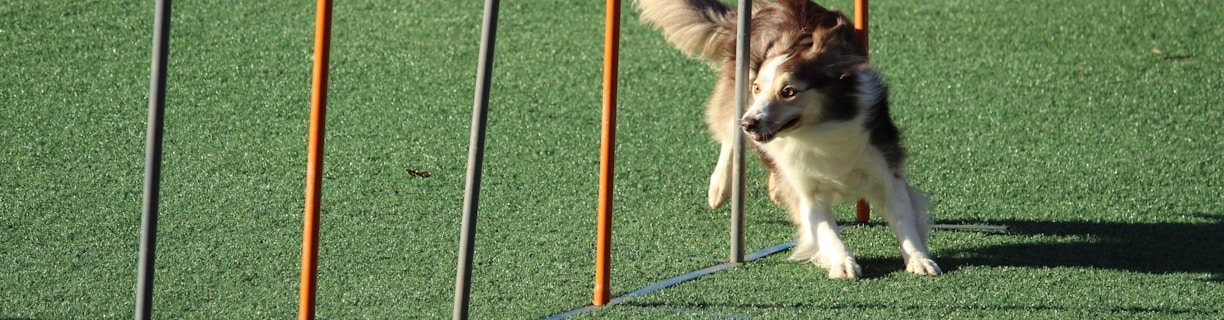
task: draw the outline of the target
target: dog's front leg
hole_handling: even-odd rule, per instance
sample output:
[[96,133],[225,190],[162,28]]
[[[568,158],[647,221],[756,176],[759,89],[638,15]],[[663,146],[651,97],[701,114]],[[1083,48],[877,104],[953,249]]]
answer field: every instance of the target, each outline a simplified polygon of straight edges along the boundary
[[810,261],[828,270],[830,279],[841,278],[848,278],[853,279],[861,277],[861,269],[848,249],[840,238],[835,219],[828,201],[813,199],[804,196],[800,204],[800,235],[795,249],[796,255],[811,255]]
[[926,237],[928,228],[925,197],[913,191],[906,181],[900,178],[894,178],[884,206],[880,208],[885,214],[891,228],[898,240],[902,250],[902,256],[905,261],[907,271],[914,274],[923,275],[936,275],[942,273],[940,267],[929,257]]
[[731,167],[733,148],[732,144],[723,141],[719,157],[715,168],[711,176],[708,194],[708,204],[712,209],[716,209],[722,206],[729,198],[732,186]]

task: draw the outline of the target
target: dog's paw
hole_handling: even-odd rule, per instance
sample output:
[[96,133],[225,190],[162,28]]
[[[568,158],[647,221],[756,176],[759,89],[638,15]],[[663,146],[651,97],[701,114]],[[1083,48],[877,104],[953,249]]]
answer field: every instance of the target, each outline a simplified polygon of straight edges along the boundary
[[731,191],[729,183],[727,183],[725,178],[715,174],[711,179],[708,195],[708,203],[711,209],[717,209],[727,202]]
[[717,209],[726,203],[729,197],[728,196],[729,191],[725,191],[724,189],[717,187],[712,186],[709,191],[708,198],[708,204],[711,209]]
[[911,273],[919,275],[937,275],[942,273],[940,267],[932,260],[926,257],[920,256],[911,256],[907,262],[906,266],[906,270]]
[[832,279],[858,279],[863,275],[860,267],[856,262],[854,258],[850,256],[847,256],[838,262],[827,263],[827,267],[829,272],[828,278]]
[[804,239],[800,239],[797,243],[791,250],[791,254],[787,259],[791,261],[812,261],[813,257],[818,251],[815,245],[810,240],[806,241]]

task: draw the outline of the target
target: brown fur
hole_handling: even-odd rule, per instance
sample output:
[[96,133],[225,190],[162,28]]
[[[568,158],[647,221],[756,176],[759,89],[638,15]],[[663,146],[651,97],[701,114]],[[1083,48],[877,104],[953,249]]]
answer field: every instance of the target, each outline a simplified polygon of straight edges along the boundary
[[[716,141],[730,141],[739,129],[738,121],[732,121],[735,117],[733,105],[725,102],[735,100],[736,19],[739,14],[717,0],[684,0],[680,1],[640,1],[636,4],[642,12],[642,19],[662,29],[666,39],[682,51],[711,62],[719,76],[707,104],[705,120],[710,133]],[[807,0],[782,0],[775,3],[756,1],[752,8],[750,74],[754,74],[766,57],[808,46],[830,43],[838,44],[823,50],[838,53],[836,60],[864,62],[867,56],[843,12],[829,10]],[[768,182],[771,201],[787,207],[792,214],[792,221],[797,219],[793,213],[798,210],[796,196],[768,156],[754,145],[755,152],[771,171]]]
[[665,38],[682,51],[711,62],[718,77],[707,106],[705,121],[712,136],[723,145],[710,182],[709,205],[716,209],[729,198],[731,146],[741,129],[755,142],[750,144],[769,170],[768,186],[771,200],[787,208],[792,222],[799,226],[800,236],[790,258],[811,261],[829,270],[829,278],[855,278],[861,276],[860,268],[836,232],[836,222],[830,206],[836,202],[867,198],[885,215],[900,243],[907,272],[928,276],[942,272],[929,256],[926,241],[928,222],[926,197],[909,186],[903,175],[904,152],[900,133],[889,116],[888,87],[869,63],[859,38],[844,13],[828,10],[808,0],[780,0],[776,3],[753,2],[748,79],[753,84],[752,105],[741,118],[735,115],[736,12],[716,0],[637,0],[644,21],[662,29]]

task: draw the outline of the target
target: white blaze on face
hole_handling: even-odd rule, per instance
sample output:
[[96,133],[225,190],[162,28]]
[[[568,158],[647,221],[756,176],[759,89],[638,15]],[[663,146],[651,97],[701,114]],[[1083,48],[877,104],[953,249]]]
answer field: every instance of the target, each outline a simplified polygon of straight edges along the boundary
[[778,75],[778,70],[782,64],[786,62],[789,58],[789,54],[784,54],[766,60],[759,71],[753,85],[749,90],[754,90],[753,95],[753,102],[751,107],[742,115],[745,119],[749,117],[768,118],[764,106],[770,103],[774,99],[777,88],[773,88],[776,84],[775,80]]
[[789,59],[789,55],[785,54],[767,60],[763,65],[757,76],[755,84],[758,85],[760,90],[754,94],[758,101],[771,95],[778,88],[773,88],[775,85],[775,81],[779,67]]

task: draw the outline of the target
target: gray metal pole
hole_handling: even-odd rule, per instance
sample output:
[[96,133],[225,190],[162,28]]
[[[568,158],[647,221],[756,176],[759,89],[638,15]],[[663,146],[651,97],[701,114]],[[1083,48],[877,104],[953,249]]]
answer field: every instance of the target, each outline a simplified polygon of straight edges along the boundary
[[474,249],[477,214],[485,139],[491,73],[493,66],[493,60],[499,0],[486,0],[485,3],[478,65],[474,107],[471,128],[464,207],[460,240],[459,260],[457,269],[456,286],[453,313],[453,319],[468,319],[471,281],[472,256]]
[[151,318],[156,235],[158,212],[163,133],[166,72],[170,29],[171,0],[157,0],[155,6],[155,17],[153,35],[148,113],[143,203],[139,249],[138,280],[136,292],[136,300],[135,319],[147,319]]
[[751,0],[741,0],[738,4],[738,13],[735,91],[736,100],[734,124],[736,138],[733,144],[732,179],[731,220],[730,262],[737,263],[744,261],[744,190],[745,168],[743,131],[738,129],[740,119],[748,102],[749,69],[751,22]]

